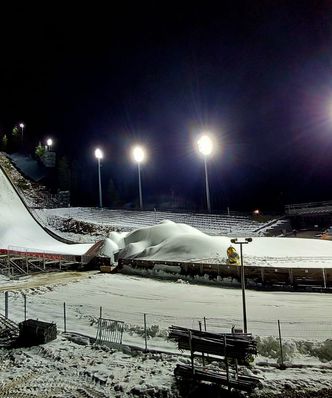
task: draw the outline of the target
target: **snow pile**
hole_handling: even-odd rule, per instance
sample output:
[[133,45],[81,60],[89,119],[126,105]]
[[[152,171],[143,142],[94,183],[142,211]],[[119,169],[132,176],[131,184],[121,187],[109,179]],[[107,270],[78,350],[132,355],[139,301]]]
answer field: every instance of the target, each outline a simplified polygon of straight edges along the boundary
[[190,259],[201,257],[202,253],[210,255],[215,255],[217,249],[217,245],[213,245],[213,242],[217,242],[215,237],[211,237],[203,233],[196,229],[185,224],[177,224],[171,221],[166,220],[157,225],[139,229],[128,234],[124,239],[125,248],[120,253],[120,257],[127,258],[140,257],[140,258],[177,260],[185,258]]
[[[123,247],[118,256],[122,258],[136,258],[156,260],[195,261],[207,261],[217,258],[221,264],[226,261],[226,249],[231,245],[230,238],[222,236],[209,236],[194,228],[184,224],[177,224],[171,221],[165,221],[155,226],[142,228],[127,234],[120,234],[113,232],[110,238],[119,248]],[[244,246],[244,263],[250,265],[259,265],[275,267],[332,267],[332,242],[313,239],[288,238],[257,237],[249,244]]]

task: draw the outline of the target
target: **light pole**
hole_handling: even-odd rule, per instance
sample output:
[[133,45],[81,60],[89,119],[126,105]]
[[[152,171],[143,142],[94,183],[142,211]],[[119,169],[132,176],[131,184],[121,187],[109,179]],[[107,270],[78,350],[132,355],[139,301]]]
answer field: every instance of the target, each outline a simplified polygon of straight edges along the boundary
[[47,141],[48,151],[51,151],[51,147],[53,144],[53,140],[50,138],[48,138]]
[[213,150],[213,144],[211,138],[207,135],[203,135],[198,139],[197,143],[199,152],[203,155],[204,159],[205,177],[206,199],[208,212],[211,213],[210,193],[209,186],[208,173],[207,164],[207,160],[208,156],[210,156]]
[[137,146],[133,148],[133,152],[132,152],[134,160],[136,161],[138,168],[138,175],[139,195],[139,199],[140,209],[143,210],[143,200],[142,195],[141,176],[141,168],[140,166],[143,161],[144,161],[145,157],[145,153],[144,149],[140,146]]
[[97,148],[95,150],[95,157],[97,158],[98,164],[98,176],[99,194],[99,207],[102,208],[102,195],[101,178],[100,161],[103,157],[103,153],[101,149]]
[[236,238],[235,239],[231,239],[232,244],[238,244],[240,245],[240,249],[241,269],[241,281],[242,295],[243,313],[243,317],[244,333],[247,333],[247,322],[246,309],[245,288],[245,277],[243,259],[243,255],[242,248],[243,244],[247,244],[251,242],[252,242],[252,238],[245,238],[244,240],[240,241]]
[[21,134],[22,140],[21,138],[22,144],[23,145],[24,130],[25,125],[23,124],[25,123],[20,123],[19,126],[21,129]]

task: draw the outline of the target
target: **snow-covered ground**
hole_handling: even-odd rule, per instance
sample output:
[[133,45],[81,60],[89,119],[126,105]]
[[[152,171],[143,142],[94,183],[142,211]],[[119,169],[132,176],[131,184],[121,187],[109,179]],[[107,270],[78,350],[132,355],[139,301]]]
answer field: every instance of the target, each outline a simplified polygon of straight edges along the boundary
[[[18,380],[14,391],[25,392],[33,389],[40,394],[51,385],[43,384],[46,377],[40,369],[48,370],[54,377],[53,387],[60,390],[66,388],[74,390],[79,387],[97,390],[109,396],[116,396],[115,388],[120,389],[119,396],[134,396],[129,392],[138,387],[143,391],[155,391],[159,385],[172,396],[176,396],[172,373],[176,363],[189,361],[184,357],[175,357],[179,352],[174,344],[166,339],[168,327],[173,324],[198,329],[198,322],[206,320],[207,330],[217,332],[229,332],[233,325],[242,326],[242,305],[240,289],[185,283],[181,281],[174,282],[117,274],[101,274],[93,272],[66,274],[48,274],[48,280],[43,276],[31,276],[15,281],[1,279],[0,312],[4,313],[4,291],[9,290],[9,317],[17,322],[23,320],[23,293],[27,294],[27,317],[56,322],[60,331],[64,328],[62,303],[66,302],[67,318],[67,331],[81,333],[95,338],[100,307],[104,318],[125,321],[124,344],[144,348],[143,313],[147,315],[148,348],[169,352],[169,354],[137,354],[127,350],[123,353],[112,350],[111,354],[89,346],[79,346],[59,336],[58,341],[40,347],[14,350],[10,355],[0,351],[3,363],[0,379],[6,386],[9,370]],[[247,290],[248,330],[261,339],[259,345],[260,353],[252,370],[261,377],[264,389],[257,392],[258,396],[270,390],[277,392],[289,389],[332,388],[332,363],[331,344],[332,314],[330,310],[332,303],[332,296],[327,294],[264,292]],[[277,319],[281,321],[285,360],[301,366],[282,371],[265,364],[275,364],[279,358],[278,331]],[[31,374],[31,379],[25,380],[26,374]]]
[[[55,320],[61,328],[63,324],[63,302],[67,302],[68,314],[68,323],[72,331],[84,333],[94,336],[96,332],[96,325],[91,323],[91,319],[99,317],[99,307],[103,307],[104,317],[125,321],[128,325],[143,326],[143,313],[147,314],[148,325],[159,325],[160,329],[166,330],[172,323],[188,327],[198,327],[198,322],[206,318],[208,329],[212,331],[230,332],[232,325],[242,326],[242,307],[241,290],[237,288],[223,288],[219,285],[209,286],[181,281],[160,280],[120,274],[80,273],[54,273],[46,275],[24,277],[17,281],[2,279],[0,291],[10,290],[10,315],[15,320],[22,320],[23,300],[21,293],[28,292],[28,315],[47,321]],[[323,340],[331,337],[332,317],[332,295],[316,293],[272,292],[247,290],[246,294],[248,325],[250,331],[259,336],[278,336],[277,320],[281,321],[284,338],[313,338]],[[170,345],[166,342],[161,342],[157,345],[165,350]],[[4,300],[0,298],[0,311],[4,312]],[[133,343],[129,334],[125,339],[125,343]],[[141,338],[141,344],[145,343]]]

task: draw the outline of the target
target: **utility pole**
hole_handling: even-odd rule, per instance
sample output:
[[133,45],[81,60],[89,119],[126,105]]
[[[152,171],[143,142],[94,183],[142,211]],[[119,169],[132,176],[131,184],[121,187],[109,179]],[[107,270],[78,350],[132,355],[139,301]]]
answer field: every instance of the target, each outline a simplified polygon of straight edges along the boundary
[[241,269],[241,281],[242,295],[243,315],[243,325],[244,333],[247,333],[247,323],[246,308],[245,287],[245,277],[243,259],[243,253],[242,248],[243,244],[247,244],[251,242],[252,242],[252,238],[245,238],[245,239],[241,241],[236,238],[235,239],[231,239],[232,244],[238,244],[240,245],[240,249]]

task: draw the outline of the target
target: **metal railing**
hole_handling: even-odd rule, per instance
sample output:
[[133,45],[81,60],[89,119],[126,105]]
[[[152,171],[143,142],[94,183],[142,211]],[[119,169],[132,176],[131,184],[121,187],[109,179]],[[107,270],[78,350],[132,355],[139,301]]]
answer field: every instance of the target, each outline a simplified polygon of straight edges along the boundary
[[99,318],[98,322],[96,340],[96,345],[105,345],[112,346],[121,345],[122,343],[124,327],[124,323],[125,322],[111,319]]

